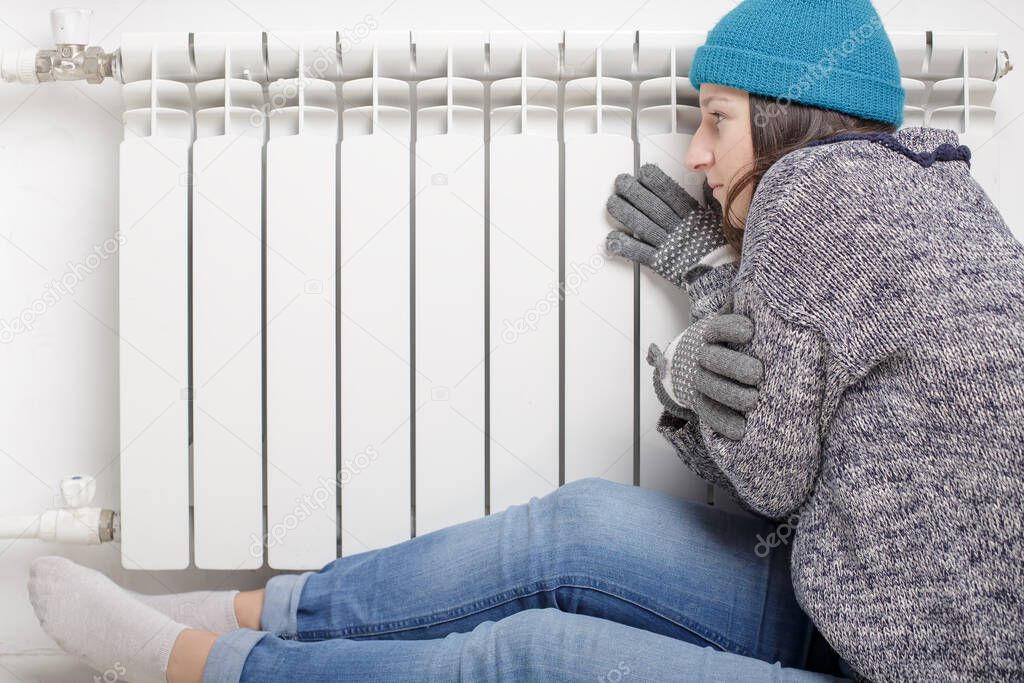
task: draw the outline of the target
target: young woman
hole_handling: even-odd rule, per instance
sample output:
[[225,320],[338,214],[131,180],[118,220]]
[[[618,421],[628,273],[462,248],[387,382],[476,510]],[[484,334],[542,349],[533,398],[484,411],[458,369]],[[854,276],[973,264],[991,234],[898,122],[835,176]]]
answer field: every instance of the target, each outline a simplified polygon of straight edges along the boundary
[[690,79],[700,90],[702,121],[686,156],[690,170],[704,174],[724,213],[703,207],[653,167],[619,178],[608,209],[628,228],[609,235],[609,249],[642,262],[689,290],[694,323],[665,349],[651,348],[655,389],[667,408],[657,426],[695,472],[723,487],[755,515],[739,516],[652,490],[592,479],[571,482],[542,498],[382,549],[338,559],[318,572],[274,577],[262,591],[138,596],[61,557],[35,561],[28,590],[41,624],[64,648],[127,680],[210,681],[624,680],[819,681],[837,675],[885,680],[1011,679],[1024,675],[1024,522],[1024,341],[1024,252],[969,171],[970,154],[953,131],[899,127],[904,101],[895,54],[869,0],[746,0],[719,22],[695,56]]

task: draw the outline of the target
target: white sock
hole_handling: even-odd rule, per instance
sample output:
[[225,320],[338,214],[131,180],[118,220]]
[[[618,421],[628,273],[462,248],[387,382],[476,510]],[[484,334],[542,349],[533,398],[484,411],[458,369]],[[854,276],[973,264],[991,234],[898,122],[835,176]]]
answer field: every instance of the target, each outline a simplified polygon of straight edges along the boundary
[[168,658],[176,639],[186,627],[158,611],[133,599],[128,593],[101,573],[81,566],[63,557],[47,556],[35,559],[31,566],[28,588],[31,602],[42,627],[65,650],[84,659],[99,672],[116,671],[123,679],[137,683],[165,683]]
[[235,613],[234,600],[237,590],[227,591],[197,591],[173,594],[148,595],[127,591],[129,595],[166,615],[175,621],[193,628],[223,634],[240,628]]

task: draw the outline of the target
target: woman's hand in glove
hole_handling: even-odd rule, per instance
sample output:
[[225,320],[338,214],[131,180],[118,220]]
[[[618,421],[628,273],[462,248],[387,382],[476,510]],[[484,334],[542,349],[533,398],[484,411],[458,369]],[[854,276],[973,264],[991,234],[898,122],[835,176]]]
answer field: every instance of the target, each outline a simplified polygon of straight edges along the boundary
[[763,378],[763,365],[757,357],[726,347],[725,343],[746,344],[751,340],[754,330],[752,321],[746,316],[732,312],[732,296],[718,312],[690,325],[662,351],[654,343],[649,347],[647,360],[654,368],[654,382],[657,395],[670,412],[686,419],[698,418],[719,434],[733,440],[742,440],[746,429],[746,414],[757,405],[760,384]]
[[615,193],[609,197],[606,207],[609,214],[625,227],[631,234],[618,230],[611,231],[606,238],[607,250],[647,266],[679,287],[685,287],[688,273],[706,254],[728,243],[721,228],[721,210],[705,178],[703,189],[707,208],[702,207],[699,202],[655,164],[643,164],[636,177],[625,173],[617,175],[615,182]]

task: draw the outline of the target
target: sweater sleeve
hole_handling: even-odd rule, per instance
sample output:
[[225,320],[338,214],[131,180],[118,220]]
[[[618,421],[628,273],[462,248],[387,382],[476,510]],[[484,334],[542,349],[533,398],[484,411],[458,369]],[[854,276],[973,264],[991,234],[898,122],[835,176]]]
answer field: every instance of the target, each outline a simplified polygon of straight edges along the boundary
[[[716,251],[706,257],[707,261],[701,260],[702,269],[693,269],[688,275],[685,286],[689,297],[690,309],[690,323],[695,322],[719,310],[725,302],[739,267],[739,260],[734,258],[721,262],[709,259]],[[730,253],[735,254],[734,250]]]
[[666,409],[662,413],[656,427],[659,433],[672,445],[681,461],[697,476],[715,486],[722,489],[743,508],[756,515],[763,516],[759,511],[751,507],[736,490],[732,483],[711,457],[699,431],[697,422],[676,416]]
[[[656,429],[673,447],[678,457],[697,476],[722,489],[742,507],[755,514],[760,514],[750,507],[737,492],[730,481],[710,456],[698,429],[697,423],[678,416],[666,409],[659,418]],[[689,281],[686,288],[690,298],[691,324],[717,311],[725,302],[738,266],[737,262],[731,261],[703,270]],[[656,393],[659,388],[655,381]]]
[[791,322],[783,318],[745,283],[736,287],[735,311],[748,316],[754,324],[754,334],[747,344],[730,346],[762,360],[764,370],[757,405],[746,414],[746,430],[743,438],[737,441],[721,436],[701,420],[698,430],[709,457],[729,480],[747,508],[773,519],[781,519],[799,508],[810,495],[820,470],[823,399],[825,392],[826,343],[820,332]]

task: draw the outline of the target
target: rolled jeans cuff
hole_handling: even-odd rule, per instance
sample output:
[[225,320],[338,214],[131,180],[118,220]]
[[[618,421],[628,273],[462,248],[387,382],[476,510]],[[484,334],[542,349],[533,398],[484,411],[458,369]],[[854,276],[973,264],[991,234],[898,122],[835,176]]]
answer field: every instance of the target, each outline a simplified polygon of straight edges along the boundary
[[297,613],[302,590],[307,580],[314,572],[310,571],[300,574],[290,574],[274,576],[268,581],[265,590],[260,622],[261,630],[280,636],[294,636],[297,632]]
[[239,683],[246,659],[251,651],[260,640],[269,634],[265,632],[244,628],[223,634],[216,639],[206,661],[203,673],[203,683]]

